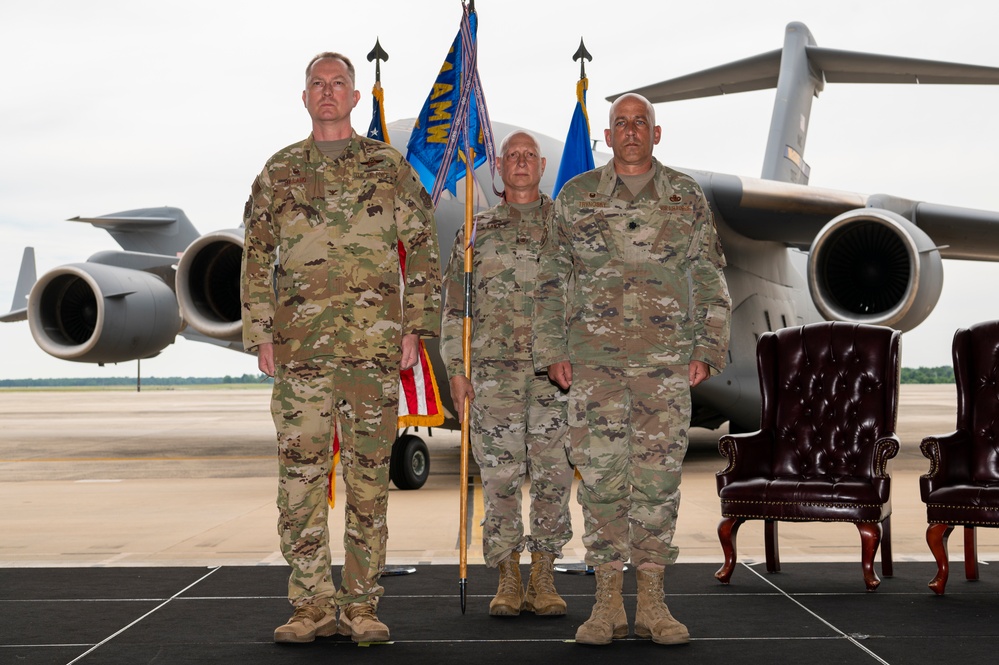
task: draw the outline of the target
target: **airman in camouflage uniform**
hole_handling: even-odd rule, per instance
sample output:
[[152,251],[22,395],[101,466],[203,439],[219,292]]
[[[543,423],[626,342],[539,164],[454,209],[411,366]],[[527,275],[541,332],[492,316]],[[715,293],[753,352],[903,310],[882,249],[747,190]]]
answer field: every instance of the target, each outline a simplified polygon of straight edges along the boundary
[[[502,203],[476,216],[472,293],[471,383],[464,375],[462,341],[464,290],[464,230],[459,230],[445,273],[445,292],[441,347],[450,379],[452,395],[460,413],[466,397],[470,400],[472,449],[480,470],[484,499],[483,550],[487,567],[499,567],[500,581],[497,593],[490,604],[490,615],[518,615],[522,609],[545,615],[565,615],[567,605],[554,588],[553,563],[572,534],[567,500],[574,475],[566,457],[566,395],[542,372],[535,372],[530,347],[538,252],[550,227],[552,200],[537,189],[545,164],[535,139],[525,132],[514,132],[501,143],[499,169],[506,189]],[[525,538],[520,492],[529,473],[531,535]],[[520,581],[519,558],[525,547],[531,552],[532,564],[526,595]]]
[[[389,629],[376,618],[377,602],[383,591],[379,581],[387,536],[386,517],[391,447],[396,435],[399,369],[416,364],[419,336],[435,335],[440,301],[440,261],[432,205],[415,172],[395,149],[352,132],[349,115],[361,96],[354,88],[354,69],[346,56],[323,52],[309,63],[303,101],[313,121],[312,136],[274,154],[256,179],[244,214],[245,236],[242,287],[244,349],[257,351],[260,370],[275,377],[271,409],[277,431],[279,468],[278,527],[282,552],[290,565],[289,598],[296,611],[289,622],[275,630],[275,642],[307,642],[339,632],[359,641],[388,640]],[[339,590],[332,582],[328,531],[327,476],[331,467],[331,435],[339,434],[346,497],[344,545],[345,558]],[[405,285],[400,278],[400,248],[405,251]]]
[[723,273],[724,260],[708,204],[698,184],[688,176],[665,167],[651,156],[661,136],[651,104],[643,97],[629,93],[613,103],[605,138],[615,157],[609,164],[578,176],[566,184],[555,201],[555,234],[547,241],[540,258],[533,350],[536,368],[546,368],[556,383],[569,389],[570,460],[582,476],[578,496],[584,512],[586,561],[596,567],[597,601],[589,620],[577,629],[577,642],[602,645],[629,634],[621,593],[623,564],[630,560],[638,569],[638,601],[635,634],[667,645],[689,641],[688,630],[671,616],[663,600],[663,567],[674,562],[678,552],[672,542],[680,494],[681,465],[686,449],[691,409],[690,388],[723,369],[728,342],[730,301]]

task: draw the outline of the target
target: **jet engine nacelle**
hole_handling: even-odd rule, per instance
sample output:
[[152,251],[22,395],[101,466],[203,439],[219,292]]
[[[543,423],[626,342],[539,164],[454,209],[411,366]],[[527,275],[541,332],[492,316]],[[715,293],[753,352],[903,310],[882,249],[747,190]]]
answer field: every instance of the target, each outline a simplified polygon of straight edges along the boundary
[[32,335],[40,348],[52,356],[65,360],[95,363],[115,363],[154,356],[171,344],[182,327],[175,296],[170,286],[157,276],[138,270],[96,263],[66,264],[45,274],[35,283],[29,296],[27,316]]
[[191,328],[211,338],[235,342],[242,340],[241,323],[240,277],[244,238],[243,229],[234,229],[213,232],[201,236],[185,250],[177,266],[176,284],[177,298],[183,318]]
[[827,319],[887,326],[904,331],[914,328],[928,316],[938,301],[942,289],[943,271],[941,257],[937,247],[928,235],[899,214],[883,209],[870,208],[849,211],[836,217],[823,227],[812,243],[808,261],[808,281],[812,299],[820,313]]

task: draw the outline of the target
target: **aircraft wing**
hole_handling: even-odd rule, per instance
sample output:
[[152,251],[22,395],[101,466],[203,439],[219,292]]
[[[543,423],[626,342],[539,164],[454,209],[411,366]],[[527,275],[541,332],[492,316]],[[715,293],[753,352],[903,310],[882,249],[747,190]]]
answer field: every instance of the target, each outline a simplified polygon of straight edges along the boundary
[[782,51],[778,49],[765,53],[654,84],[637,88],[607,97],[608,101],[612,101],[629,92],[641,94],[654,103],[678,101],[742,92],[748,92],[773,88],[777,83]]
[[833,219],[841,215],[866,209],[888,210],[906,219],[930,237],[943,259],[999,261],[999,212],[909,200],[882,194],[869,195],[768,180],[722,174],[690,171],[700,182],[729,227],[741,235],[754,240],[778,242],[801,249],[809,249],[823,228]]
[[[804,48],[808,61],[821,72],[821,80],[816,87],[816,93],[824,88],[823,83],[884,83],[959,84],[984,85],[999,83],[999,69],[992,67],[849,51],[819,47],[809,43]],[[778,82],[782,60],[782,50],[773,50],[768,52],[697,72],[616,94],[606,97],[610,102],[628,92],[641,94],[654,103],[678,101],[774,88]]]

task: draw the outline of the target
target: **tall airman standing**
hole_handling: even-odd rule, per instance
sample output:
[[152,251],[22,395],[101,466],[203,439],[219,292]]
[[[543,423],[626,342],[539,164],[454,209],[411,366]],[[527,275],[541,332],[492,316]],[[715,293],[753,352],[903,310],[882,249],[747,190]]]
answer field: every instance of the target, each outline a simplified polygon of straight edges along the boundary
[[730,300],[723,272],[724,260],[710,209],[701,189],[692,178],[662,165],[651,154],[662,136],[651,104],[641,95],[627,94],[614,101],[604,139],[614,152],[612,162],[570,180],[556,198],[554,219],[556,230],[541,252],[534,326],[534,363],[569,393],[570,460],[582,476],[579,492],[585,523],[586,562],[595,567],[596,599],[590,618],[577,629],[576,642],[602,645],[628,635],[629,627],[622,596],[623,568],[628,560],[637,568],[638,588],[635,633],[665,645],[688,642],[688,629],[671,615],[664,601],[664,568],[675,561],[679,550],[672,544],[680,496],[681,465],[686,449],[691,410],[690,389],[724,368],[729,335]]
[[[278,528],[282,552],[291,569],[287,594],[295,610],[290,620],[274,631],[275,642],[306,642],[338,632],[360,642],[389,640],[389,628],[375,614],[384,588],[378,585],[387,537],[386,518],[391,448],[397,432],[399,369],[413,367],[418,360],[418,337],[436,335],[439,319],[440,260],[432,204],[414,170],[393,147],[354,133],[349,116],[359,99],[353,65],[344,55],[325,51],[308,63],[302,100],[312,120],[312,135],[272,155],[254,182],[244,215],[245,235],[242,288],[244,348],[257,352],[260,371],[275,378],[271,409],[277,432],[279,469]],[[344,542],[345,558],[339,589],[332,582],[328,529],[327,478],[332,460],[330,445],[335,431],[339,436],[346,497]],[[405,253],[405,279],[401,285],[400,246]]]

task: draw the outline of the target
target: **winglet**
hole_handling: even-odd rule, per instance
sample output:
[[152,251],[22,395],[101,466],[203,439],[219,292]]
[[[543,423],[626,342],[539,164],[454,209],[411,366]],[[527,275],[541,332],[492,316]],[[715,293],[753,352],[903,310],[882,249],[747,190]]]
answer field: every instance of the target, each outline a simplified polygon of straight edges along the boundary
[[25,247],[13,298],[10,312],[0,316],[0,322],[11,322],[27,320],[27,302],[30,291],[36,280],[35,256],[33,247]]
[[182,252],[200,235],[181,208],[160,207],[132,210],[95,217],[73,217],[66,221],[84,222],[107,231],[124,250],[165,255],[176,255]]

